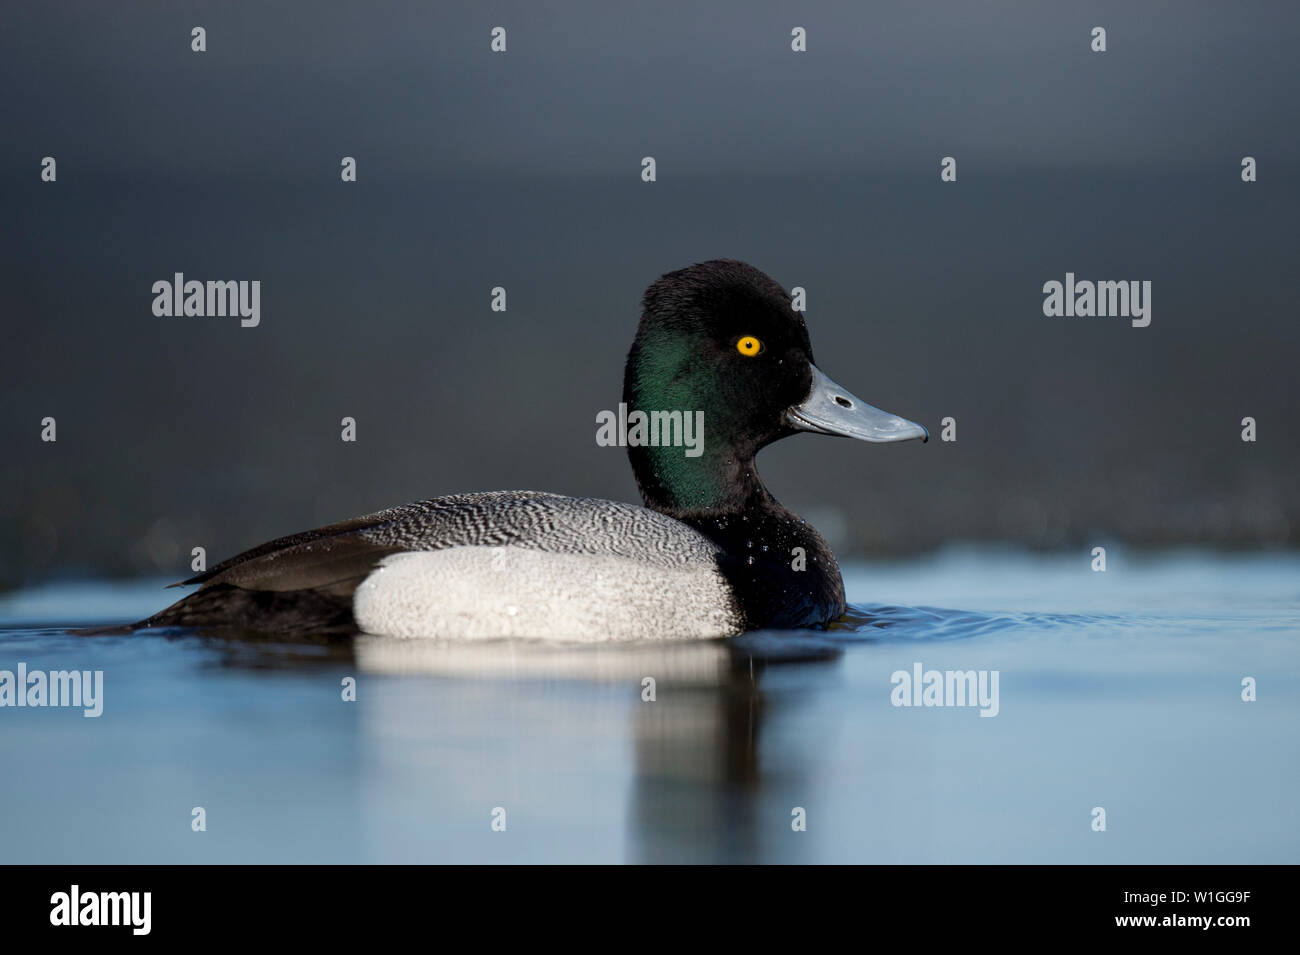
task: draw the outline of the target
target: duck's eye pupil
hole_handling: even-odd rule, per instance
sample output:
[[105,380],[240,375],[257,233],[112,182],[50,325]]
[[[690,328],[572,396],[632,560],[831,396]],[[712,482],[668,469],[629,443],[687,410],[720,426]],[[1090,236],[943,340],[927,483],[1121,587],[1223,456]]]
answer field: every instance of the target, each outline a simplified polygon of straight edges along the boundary
[[736,346],[738,351],[742,354],[748,356],[752,356],[758,354],[762,348],[762,343],[756,338],[752,336],[744,336],[738,340]]

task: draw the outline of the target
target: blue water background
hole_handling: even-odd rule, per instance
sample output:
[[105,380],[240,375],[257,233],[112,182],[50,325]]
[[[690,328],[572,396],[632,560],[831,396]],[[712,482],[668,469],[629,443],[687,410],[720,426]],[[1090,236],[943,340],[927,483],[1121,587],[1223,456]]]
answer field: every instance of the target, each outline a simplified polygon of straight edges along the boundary
[[[0,862],[799,862],[1296,863],[1300,855],[1295,806],[1300,770],[1300,555],[1179,552],[1145,555],[1111,549],[1106,573],[1094,573],[1089,555],[1035,555],[1012,550],[952,548],[921,560],[844,566],[853,613],[842,626],[823,634],[764,633],[682,645],[556,647],[519,641],[466,645],[381,639],[301,644],[182,632],[84,638],[65,628],[141,618],[176,597],[158,581],[60,583],[0,596],[0,668],[103,670],[105,712],[95,720],[74,709],[0,708]],[[999,671],[1000,712],[987,719],[971,708],[909,708],[890,705],[892,672],[923,668]],[[357,702],[342,701],[341,680],[357,677]],[[1240,699],[1244,677],[1257,680],[1257,702]],[[205,808],[207,831],[191,831],[191,810]],[[1106,809],[1107,831],[1092,830],[1093,807]],[[641,700],[645,676],[656,678],[656,701]],[[490,828],[495,808],[506,809],[506,832]],[[806,812],[807,830],[791,830],[794,808]]]

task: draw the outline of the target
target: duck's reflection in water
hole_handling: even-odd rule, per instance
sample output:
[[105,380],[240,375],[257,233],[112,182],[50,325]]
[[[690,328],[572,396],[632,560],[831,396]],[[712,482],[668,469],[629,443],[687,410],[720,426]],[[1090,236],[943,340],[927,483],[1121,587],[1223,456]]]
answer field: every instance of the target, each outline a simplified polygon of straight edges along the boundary
[[[806,634],[755,633],[734,639],[672,643],[566,646],[519,640],[474,643],[359,637],[354,645],[358,666],[364,673],[492,679],[596,682],[627,685],[633,702],[630,723],[634,762],[625,849],[628,861],[658,863],[689,862],[743,862],[792,857],[790,808],[781,801],[782,789],[806,779],[797,747],[782,746],[776,779],[765,776],[759,745],[765,724],[794,704],[787,693],[775,701],[761,689],[764,675],[771,667],[836,660],[841,650],[833,642]],[[774,852],[766,848],[776,839],[786,843]]]
[[[728,661],[717,684],[710,687],[668,687],[671,699],[661,692],[661,705],[639,707],[632,718],[638,770],[631,811],[633,861],[652,863],[716,862],[738,863],[791,858],[791,808],[781,796],[787,785],[807,778],[797,748],[777,746],[776,765],[765,765],[759,754],[764,732],[791,714],[792,695],[767,693],[761,687],[770,667],[835,659],[841,652],[834,645],[816,638],[801,639],[785,634],[753,634],[724,643]],[[770,852],[777,840],[784,845]]]

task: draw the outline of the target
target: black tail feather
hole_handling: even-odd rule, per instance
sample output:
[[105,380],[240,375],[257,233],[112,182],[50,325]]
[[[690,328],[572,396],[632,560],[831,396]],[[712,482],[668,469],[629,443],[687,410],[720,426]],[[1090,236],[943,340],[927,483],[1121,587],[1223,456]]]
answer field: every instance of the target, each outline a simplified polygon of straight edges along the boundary
[[280,591],[250,590],[226,584],[211,584],[188,595],[155,615],[130,626],[79,631],[84,634],[128,633],[147,628],[160,627],[202,628],[207,627],[240,628],[252,631],[290,636],[323,635],[349,635],[358,632],[352,613],[351,597],[310,590]]

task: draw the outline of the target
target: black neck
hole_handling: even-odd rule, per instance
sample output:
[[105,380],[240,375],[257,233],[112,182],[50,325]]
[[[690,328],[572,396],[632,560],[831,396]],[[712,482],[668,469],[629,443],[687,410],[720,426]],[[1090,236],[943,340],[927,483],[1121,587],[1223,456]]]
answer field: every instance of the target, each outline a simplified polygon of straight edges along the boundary
[[823,626],[843,614],[845,606],[841,576],[833,554],[815,529],[777,502],[763,484],[751,459],[733,462],[735,470],[725,476],[729,493],[720,501],[702,506],[685,506],[673,495],[664,493],[655,480],[643,480],[642,471],[634,466],[645,505],[689,524],[721,547],[720,568],[738,599],[749,629]]

